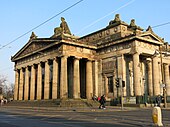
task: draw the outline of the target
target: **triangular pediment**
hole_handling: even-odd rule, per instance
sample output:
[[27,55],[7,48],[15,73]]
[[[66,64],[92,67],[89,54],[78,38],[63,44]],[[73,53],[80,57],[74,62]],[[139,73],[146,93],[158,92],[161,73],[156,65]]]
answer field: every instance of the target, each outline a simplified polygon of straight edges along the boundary
[[143,38],[148,40],[149,41],[153,41],[162,43],[163,41],[160,37],[153,33],[143,33],[145,34],[141,34],[140,37],[144,37]]
[[48,41],[44,41],[38,40],[39,41],[35,40],[30,40],[27,44],[16,53],[12,58],[13,60],[27,55],[30,54],[31,54],[39,50],[43,49],[52,43],[53,42]]

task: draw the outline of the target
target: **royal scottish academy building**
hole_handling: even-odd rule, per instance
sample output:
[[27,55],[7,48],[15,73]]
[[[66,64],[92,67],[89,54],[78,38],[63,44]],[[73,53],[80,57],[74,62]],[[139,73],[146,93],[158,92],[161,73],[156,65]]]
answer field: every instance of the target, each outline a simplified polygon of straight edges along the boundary
[[60,26],[54,29],[54,35],[48,38],[38,38],[33,32],[29,40],[11,59],[15,64],[15,83],[14,100],[39,100],[62,99],[85,99],[90,100],[94,96],[100,96],[104,94],[106,95],[108,101],[116,99],[122,95],[127,101],[131,98],[135,99],[135,103],[149,103],[152,98],[159,95],[169,97],[170,95],[170,71],[169,67],[170,63],[170,53],[169,44],[162,39],[162,38],[155,34],[150,26],[145,30],[135,24],[135,19],[131,20],[130,24],[125,23],[120,19],[119,14],[116,14],[114,19],[110,21],[106,27],[100,30],[82,37],[73,36],[64,18],[61,18],[61,22]]

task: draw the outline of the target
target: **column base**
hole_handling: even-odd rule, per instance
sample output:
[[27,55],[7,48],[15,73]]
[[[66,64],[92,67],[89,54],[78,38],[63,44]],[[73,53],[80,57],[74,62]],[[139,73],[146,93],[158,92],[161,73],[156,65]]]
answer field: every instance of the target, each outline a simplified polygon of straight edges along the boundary
[[144,103],[143,98],[143,96],[136,96],[136,104],[143,104]]
[[170,96],[167,96],[166,99],[167,99],[167,103],[170,103]]

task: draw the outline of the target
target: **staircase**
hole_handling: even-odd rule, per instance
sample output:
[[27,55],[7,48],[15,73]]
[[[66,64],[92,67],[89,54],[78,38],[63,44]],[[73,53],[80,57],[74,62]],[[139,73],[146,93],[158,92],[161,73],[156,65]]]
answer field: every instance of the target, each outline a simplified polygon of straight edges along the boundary
[[20,101],[19,100],[17,101],[12,101],[6,104],[6,106],[17,106],[21,107],[19,106],[28,107],[94,107],[99,106],[99,102],[93,100],[81,99],[57,99],[55,100],[32,100],[22,101],[24,100]]

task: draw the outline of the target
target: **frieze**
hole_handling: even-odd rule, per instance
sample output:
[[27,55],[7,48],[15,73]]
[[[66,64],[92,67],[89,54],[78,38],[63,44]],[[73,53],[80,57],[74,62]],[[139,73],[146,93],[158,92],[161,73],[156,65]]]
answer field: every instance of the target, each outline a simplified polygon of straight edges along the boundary
[[138,46],[142,48],[149,49],[156,49],[158,47],[154,45],[149,43],[142,42],[138,42],[137,45]]
[[132,47],[132,43],[124,43],[122,44],[114,45],[100,50],[99,53],[99,54],[103,54],[111,52],[119,51],[124,49],[128,49]]
[[76,51],[76,47],[74,46],[66,46],[66,50],[69,51]]

